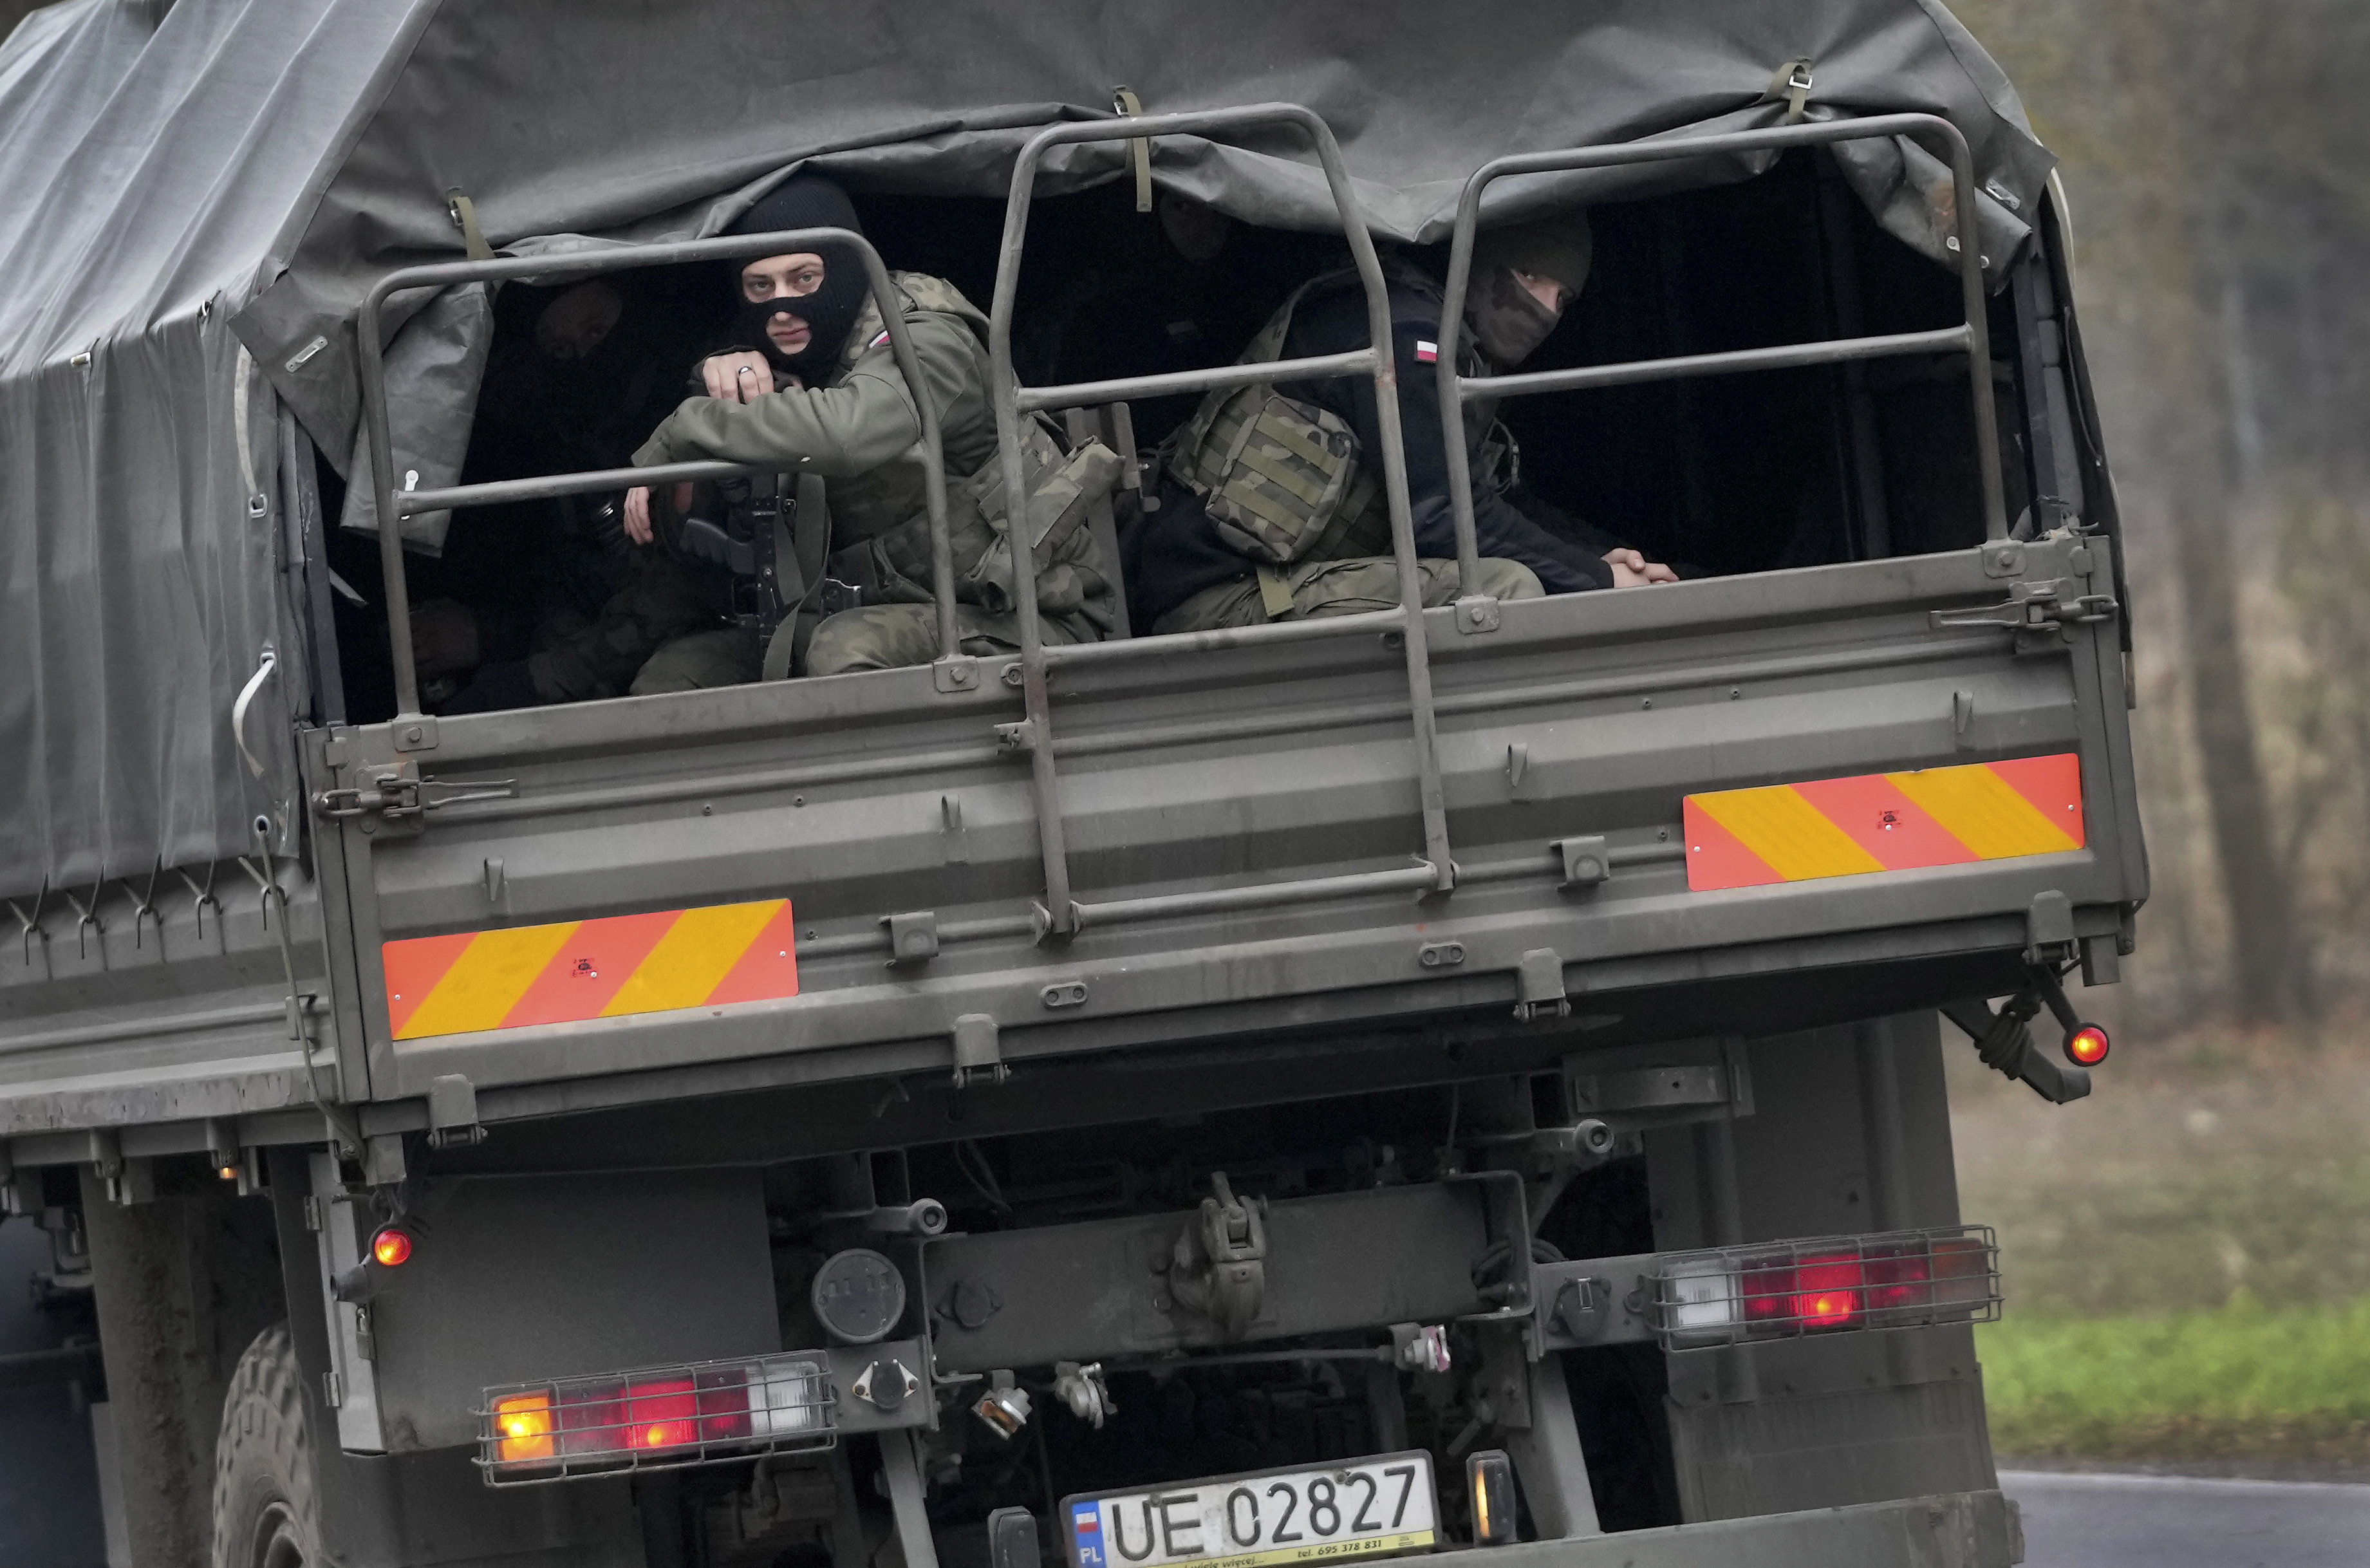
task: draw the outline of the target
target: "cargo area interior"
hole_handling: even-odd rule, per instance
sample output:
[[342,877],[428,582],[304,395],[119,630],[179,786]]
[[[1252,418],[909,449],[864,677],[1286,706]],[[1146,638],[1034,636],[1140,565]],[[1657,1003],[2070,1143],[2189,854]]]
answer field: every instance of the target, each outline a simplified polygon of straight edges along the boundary
[[[1693,574],[1734,574],[1970,547],[1983,539],[1963,359],[1939,354],[1509,398],[1500,415],[1520,445],[1520,479],[1550,502]],[[1594,259],[1589,284],[1527,371],[1946,328],[1961,319],[1958,278],[1881,230],[1822,149],[1801,149],[1749,180],[1593,206]],[[730,278],[715,265],[611,273],[624,304],[607,348],[558,372],[535,352],[538,324],[559,291],[515,283],[502,289],[462,484],[625,464],[647,431],[687,391],[696,354],[723,340]],[[1035,385],[1179,365],[1110,366],[1106,344],[1077,345],[1039,329],[1085,281],[1127,269],[1168,243],[1123,180],[1035,203],[1014,322],[1021,380]],[[409,555],[410,598],[499,607],[532,601],[557,528],[582,525],[583,497],[465,510],[455,514],[442,556]],[[984,309],[992,296],[1004,204],[995,199],[869,193],[853,192],[867,232],[891,268],[944,276]],[[339,527],[346,486],[325,456],[317,461],[332,568],[363,602],[334,599],[342,705],[317,719],[369,724],[392,716],[394,698],[375,545],[371,535]],[[1236,225],[1200,287],[1247,336],[1300,282],[1347,260],[1339,237]],[[2008,517],[2017,518],[2030,492],[2016,419],[2002,417]],[[1147,449],[1191,410],[1190,396],[1135,408],[1138,444]],[[1991,306],[1996,386],[2012,384],[2013,316],[2002,293]],[[1445,244],[1409,253],[1434,274],[1445,271]],[[1202,343],[1200,363],[1228,363],[1237,345]],[[1134,301],[1159,316],[1157,281]]]

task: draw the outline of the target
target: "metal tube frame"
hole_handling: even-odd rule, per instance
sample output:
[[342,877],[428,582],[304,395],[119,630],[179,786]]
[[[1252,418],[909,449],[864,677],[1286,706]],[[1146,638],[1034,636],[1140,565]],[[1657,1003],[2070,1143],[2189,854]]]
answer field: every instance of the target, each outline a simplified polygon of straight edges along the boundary
[[401,518],[454,507],[536,499],[769,471],[765,466],[701,461],[411,490],[397,486],[385,383],[381,319],[385,302],[399,291],[520,278],[571,278],[631,268],[797,253],[833,244],[855,250],[863,263],[871,297],[880,308],[896,363],[913,394],[920,425],[938,637],[942,661],[960,657],[940,432],[898,305],[898,292],[877,251],[862,236],[839,228],[819,227],[692,241],[616,247],[566,255],[500,258],[407,267],[385,274],[366,294],[358,315],[359,386],[377,507],[378,539],[399,721],[420,714],[408,619],[408,595],[401,536]]
[[[1367,877],[1331,879],[1081,906],[1072,897],[1046,676],[1050,663],[1129,645],[1045,645],[1035,590],[1033,544],[1027,536],[1019,421],[1024,410],[1228,386],[1365,374],[1375,380],[1386,492],[1400,590],[1400,610],[1285,625],[1300,636],[1352,634],[1394,619],[1402,632],[1426,849],[1421,870],[1375,874],[1398,886],[1419,879],[1424,891],[1447,892],[1454,882],[1423,622],[1422,587],[1413,533],[1386,286],[1377,256],[1336,143],[1326,122],[1304,106],[1272,102],[1222,110],[1055,124],[1032,136],[1017,157],[1008,195],[991,319],[992,396],[1007,496],[1022,520],[1010,527],[1028,743],[1047,892],[1044,922],[1048,932],[1067,936],[1087,925],[1201,911],[1258,907],[1365,886]],[[1364,351],[1260,364],[1035,388],[1018,385],[1010,355],[1012,318],[1037,168],[1048,148],[1069,144],[1216,133],[1278,124],[1298,125],[1309,133],[1367,298],[1370,342]],[[1153,651],[1175,652],[1175,640],[1146,640]]]
[[[1271,103],[1221,110],[1051,125],[1031,137],[1015,159],[989,324],[993,404],[1007,497],[1026,497],[1019,421],[1024,413],[1175,393],[1364,374],[1373,377],[1400,606],[1394,610],[1105,643],[1046,644],[1036,594],[1034,547],[1022,514],[1010,536],[1027,739],[1046,888],[1039,931],[1068,936],[1088,926],[1268,907],[1322,898],[1398,891],[1445,893],[1455,884],[1437,749],[1436,726],[1385,278],[1335,139],[1321,118],[1300,105]],[[1402,634],[1426,852],[1413,867],[1090,905],[1072,898],[1047,674],[1055,663],[1097,663],[1395,630]],[[1362,352],[1034,388],[1018,385],[1012,366],[1011,327],[1036,173],[1048,148],[1070,144],[1215,133],[1271,124],[1297,124],[1309,133],[1357,268],[1368,307],[1370,345]],[[1899,114],[1646,144],[1621,144],[1496,158],[1467,179],[1455,220],[1438,369],[1462,597],[1478,596],[1478,552],[1461,410],[1470,399],[1931,352],[1967,352],[1988,538],[2007,537],[1974,204],[1959,202],[1957,241],[1966,321],[1956,328],[1511,375],[1462,377],[1455,367],[1482,190],[1498,178],[1906,134],[1941,140],[1962,192],[1974,190],[1971,155],[1958,129],[1934,115]],[[445,263],[401,269],[378,281],[358,317],[362,407],[376,494],[399,717],[418,714],[399,518],[439,510],[765,471],[762,466],[702,461],[407,491],[396,488],[379,328],[385,301],[400,290],[519,277],[569,277],[634,267],[785,253],[823,244],[847,245],[861,257],[901,371],[918,394],[940,660],[960,658],[941,440],[885,267],[869,241],[845,229],[811,229],[555,256]]]
[[[1464,407],[1474,399],[1943,352],[1968,355],[1972,404],[1987,540],[2008,538],[1990,363],[1989,339],[1971,152],[1957,127],[1937,115],[1902,113],[1654,142],[1616,144],[1500,157],[1483,165],[1466,181],[1455,218],[1441,320],[1437,375],[1462,595],[1478,594],[1478,560],[1470,473],[1462,429]],[[1960,328],[1840,340],[1516,375],[1463,376],[1456,367],[1482,193],[1492,181],[1508,177],[1823,144],[1899,134],[1940,142],[1949,157],[1957,191],[1955,236],[1965,319]]]

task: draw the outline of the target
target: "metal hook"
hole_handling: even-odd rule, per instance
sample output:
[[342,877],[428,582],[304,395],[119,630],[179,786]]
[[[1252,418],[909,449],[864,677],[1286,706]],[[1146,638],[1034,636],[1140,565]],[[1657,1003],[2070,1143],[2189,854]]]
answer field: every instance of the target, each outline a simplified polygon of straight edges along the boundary
[[220,865],[220,861],[209,861],[207,868],[207,879],[202,885],[184,868],[175,868],[176,872],[193,894],[193,908],[198,936],[202,941],[204,934],[204,912],[209,905],[215,910],[218,921],[221,915],[221,905],[213,894],[212,888]]
[[[144,947],[144,919],[154,918],[158,928],[161,952],[163,942],[164,921],[155,906],[154,898],[157,883],[165,870],[160,855],[155,862],[144,891],[135,895],[135,951]],[[127,880],[125,884],[128,891],[131,885]]]
[[87,958],[87,933],[95,932],[99,936],[101,963],[105,967],[104,928],[95,914],[106,882],[103,876],[95,880],[87,905],[75,898],[71,890],[64,890],[64,896],[79,917],[77,930],[78,957]]
[[20,921],[24,963],[30,966],[33,938],[40,937],[46,969],[49,936],[40,924],[51,888],[49,882],[45,879],[34,901],[29,917],[13,899],[8,902],[9,911]]
[[248,744],[246,732],[247,719],[249,708],[265,680],[276,672],[276,652],[269,642],[262,646],[258,665],[235,700],[231,721],[236,748],[256,778],[263,779],[265,765]]

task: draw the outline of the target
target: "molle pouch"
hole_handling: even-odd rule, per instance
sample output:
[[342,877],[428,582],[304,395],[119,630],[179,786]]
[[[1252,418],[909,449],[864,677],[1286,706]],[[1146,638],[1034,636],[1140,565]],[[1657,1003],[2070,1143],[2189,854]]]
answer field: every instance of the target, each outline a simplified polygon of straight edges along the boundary
[[1212,408],[1210,420],[1179,448],[1177,477],[1204,497],[1205,512],[1225,545],[1254,561],[1288,567],[1307,556],[1342,512],[1359,474],[1357,436],[1337,415],[1312,404],[1283,396],[1265,385],[1240,388]]
[[[1023,469],[1027,490],[1025,511],[1031,551],[1042,589],[1046,576],[1081,553],[1087,545],[1086,522],[1096,500],[1114,490],[1126,465],[1100,442],[1087,441],[1067,455],[1034,423],[1023,427]],[[964,487],[969,502],[995,530],[994,538],[962,574],[962,596],[1000,614],[1013,609],[1013,562],[1008,533],[1010,520],[999,461],[992,461]]]

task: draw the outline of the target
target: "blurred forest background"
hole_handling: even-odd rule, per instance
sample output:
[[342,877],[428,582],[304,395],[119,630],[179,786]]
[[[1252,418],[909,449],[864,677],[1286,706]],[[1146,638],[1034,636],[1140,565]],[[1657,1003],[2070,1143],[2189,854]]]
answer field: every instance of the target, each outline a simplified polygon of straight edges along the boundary
[[2058,1109],[1952,1055],[1954,1120],[1965,1213],[1999,1228],[2008,1311],[1978,1336],[1996,1447],[2026,1462],[2169,1462],[2226,1471],[2370,1479],[2370,6],[2358,0],[1958,0],[1953,8],[2005,67],[2062,168],[2077,248],[2077,299],[2126,523],[2137,659],[2134,731],[2155,887],[2120,988],[2075,995],[2116,1027],[2118,1047],[2090,1099]]
[[2155,889],[2115,1010],[2138,1038],[2215,1020],[2306,1025],[2358,1013],[2370,976],[2370,7],[2356,0],[1964,0],[1954,8],[2017,83],[2041,138],[2062,157],[2077,255],[2077,295],[2129,531],[2138,658],[2137,737]]

